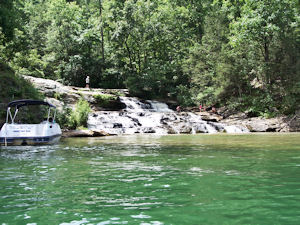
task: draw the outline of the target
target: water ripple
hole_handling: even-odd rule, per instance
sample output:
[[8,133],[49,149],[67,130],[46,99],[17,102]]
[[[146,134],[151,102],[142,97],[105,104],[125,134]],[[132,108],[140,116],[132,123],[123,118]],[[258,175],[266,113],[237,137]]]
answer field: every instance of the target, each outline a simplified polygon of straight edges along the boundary
[[[281,136],[275,140],[267,136],[259,137],[248,136],[198,136],[144,137],[138,137],[122,142],[127,137],[112,137],[100,139],[76,139],[70,143],[66,140],[56,146],[12,147],[0,148],[0,206],[1,222],[9,224],[44,224],[46,220],[50,224],[207,224],[209,220],[213,224],[297,224],[300,219],[300,170],[299,161],[300,155],[298,139],[294,138],[283,141],[287,146],[278,145],[277,139],[284,140]],[[220,144],[221,139],[225,144]]]

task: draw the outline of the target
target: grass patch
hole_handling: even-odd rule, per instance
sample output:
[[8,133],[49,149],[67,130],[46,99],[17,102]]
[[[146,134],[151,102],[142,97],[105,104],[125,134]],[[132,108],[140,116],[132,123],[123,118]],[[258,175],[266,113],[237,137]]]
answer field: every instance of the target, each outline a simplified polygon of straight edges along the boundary
[[96,100],[98,106],[103,107],[108,107],[110,106],[112,101],[116,101],[118,97],[118,96],[107,94],[95,94],[97,95],[93,95],[93,96]]

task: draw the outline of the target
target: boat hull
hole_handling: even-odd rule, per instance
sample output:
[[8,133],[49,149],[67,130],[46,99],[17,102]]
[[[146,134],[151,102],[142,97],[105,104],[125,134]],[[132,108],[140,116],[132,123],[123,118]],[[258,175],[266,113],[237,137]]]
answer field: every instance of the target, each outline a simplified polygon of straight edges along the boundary
[[57,123],[44,122],[39,124],[11,124],[5,123],[2,128],[0,132],[0,145],[38,145],[53,144],[58,142],[60,138],[62,133],[60,128]]
[[7,137],[9,138],[0,137],[0,145],[18,146],[31,145],[45,145],[54,144],[58,143],[61,137],[61,135],[53,135],[55,136],[36,137]]

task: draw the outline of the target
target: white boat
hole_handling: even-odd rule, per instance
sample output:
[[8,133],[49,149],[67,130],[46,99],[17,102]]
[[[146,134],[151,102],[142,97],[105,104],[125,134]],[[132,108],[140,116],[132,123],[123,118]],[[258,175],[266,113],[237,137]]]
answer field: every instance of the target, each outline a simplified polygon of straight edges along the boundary
[[[0,145],[29,145],[52,144],[58,142],[60,138],[62,133],[59,124],[55,122],[56,111],[56,107],[46,102],[37,100],[16,100],[18,101],[13,101],[8,104],[7,109],[6,123],[3,126],[0,132]],[[48,114],[47,119],[38,124],[21,124],[15,123],[16,117],[20,108],[24,106],[28,106],[30,105],[43,105],[48,107]]]

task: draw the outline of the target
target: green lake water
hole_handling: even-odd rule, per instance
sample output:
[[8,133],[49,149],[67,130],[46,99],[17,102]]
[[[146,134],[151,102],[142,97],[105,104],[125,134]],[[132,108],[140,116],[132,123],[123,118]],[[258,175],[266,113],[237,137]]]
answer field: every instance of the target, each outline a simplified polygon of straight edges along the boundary
[[58,145],[48,146],[0,147],[0,224],[145,224],[300,224],[300,133],[287,134],[203,135],[143,136],[127,136],[86,139],[82,138],[64,139]]

